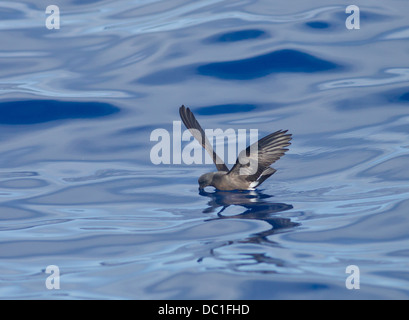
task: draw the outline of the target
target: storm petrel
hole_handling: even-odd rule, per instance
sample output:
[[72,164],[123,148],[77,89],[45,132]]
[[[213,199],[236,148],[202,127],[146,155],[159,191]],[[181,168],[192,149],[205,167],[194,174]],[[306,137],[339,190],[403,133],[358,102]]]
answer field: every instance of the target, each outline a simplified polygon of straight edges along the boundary
[[204,132],[191,110],[182,105],[179,110],[180,116],[186,127],[202,146],[209,154],[213,160],[218,171],[204,174],[199,177],[198,181],[199,185],[199,189],[203,189],[207,186],[212,186],[219,190],[253,190],[276,172],[276,169],[269,167],[289,150],[285,148],[290,145],[291,135],[287,133],[288,130],[280,130],[270,134],[240,152],[235,164],[230,170],[228,168],[221,158],[216,154]]

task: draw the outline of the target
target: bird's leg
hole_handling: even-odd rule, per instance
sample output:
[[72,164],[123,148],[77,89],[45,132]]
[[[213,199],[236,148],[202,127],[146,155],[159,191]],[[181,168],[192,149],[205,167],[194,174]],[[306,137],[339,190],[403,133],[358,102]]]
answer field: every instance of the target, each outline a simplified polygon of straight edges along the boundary
[[229,206],[227,205],[228,206],[223,206],[223,208],[217,213],[218,217],[224,218],[222,217],[224,217],[221,213]]

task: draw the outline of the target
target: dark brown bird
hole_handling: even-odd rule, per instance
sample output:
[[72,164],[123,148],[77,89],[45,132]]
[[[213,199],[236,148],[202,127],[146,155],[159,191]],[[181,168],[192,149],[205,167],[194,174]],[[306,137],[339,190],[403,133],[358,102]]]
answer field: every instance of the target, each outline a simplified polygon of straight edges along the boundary
[[290,145],[291,134],[287,134],[287,130],[284,131],[280,130],[268,135],[240,152],[235,164],[230,170],[219,156],[214,151],[204,131],[189,108],[182,105],[179,110],[180,116],[183,122],[187,128],[209,154],[212,158],[218,171],[204,174],[198,178],[199,189],[203,189],[207,186],[212,186],[219,190],[253,190],[277,171],[269,166],[278,160],[287,151],[286,147]]

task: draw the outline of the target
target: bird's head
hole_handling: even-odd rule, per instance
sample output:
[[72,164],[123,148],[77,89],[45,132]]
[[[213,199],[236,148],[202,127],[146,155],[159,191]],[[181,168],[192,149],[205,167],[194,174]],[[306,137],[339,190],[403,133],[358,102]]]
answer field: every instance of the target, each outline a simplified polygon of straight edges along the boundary
[[213,173],[208,173],[201,175],[198,180],[199,188],[200,189],[204,189],[206,187],[211,185],[213,178]]

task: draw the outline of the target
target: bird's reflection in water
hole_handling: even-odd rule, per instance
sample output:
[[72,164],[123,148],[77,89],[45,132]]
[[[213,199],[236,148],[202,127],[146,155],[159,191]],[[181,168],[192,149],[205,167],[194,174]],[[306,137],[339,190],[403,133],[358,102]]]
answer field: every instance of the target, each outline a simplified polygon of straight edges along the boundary
[[[265,245],[277,245],[277,243],[267,238],[276,233],[286,231],[299,225],[299,223],[293,222],[288,218],[277,216],[280,213],[292,209],[293,205],[282,203],[275,203],[271,201],[272,196],[263,193],[257,190],[251,191],[221,191],[207,192],[200,189],[199,194],[210,199],[208,203],[209,207],[202,211],[205,213],[212,213],[217,212],[217,217],[208,219],[208,220],[225,219],[254,219],[266,222],[268,225],[266,230],[258,233],[250,234],[244,239],[230,241],[218,244],[210,250],[210,256],[216,257],[215,250],[219,248],[231,245],[235,243],[253,243]],[[273,264],[277,266],[283,266],[285,263],[281,259],[272,257],[261,253],[250,253],[248,252],[243,255],[247,256],[247,261],[244,265],[248,265],[249,259],[253,261],[251,264],[256,264],[260,263]],[[228,206],[238,206],[243,207],[243,212],[233,215],[224,215],[223,212]],[[243,265],[241,262],[230,264],[230,267],[236,268]],[[198,261],[202,261],[205,257],[201,257]]]
[[[255,235],[253,240],[254,242],[267,241],[266,237],[283,229],[294,227],[300,224],[293,222],[288,218],[279,217],[274,215],[293,208],[291,204],[269,202],[265,201],[273,196],[268,195],[256,190],[252,191],[221,191],[207,192],[201,189],[198,193],[202,196],[208,197],[211,199],[208,203],[209,207],[202,212],[207,213],[211,213],[218,210],[216,219],[255,219],[267,222],[271,227],[271,228]],[[235,215],[223,215],[223,211],[228,207],[233,205],[243,207],[243,212]]]

